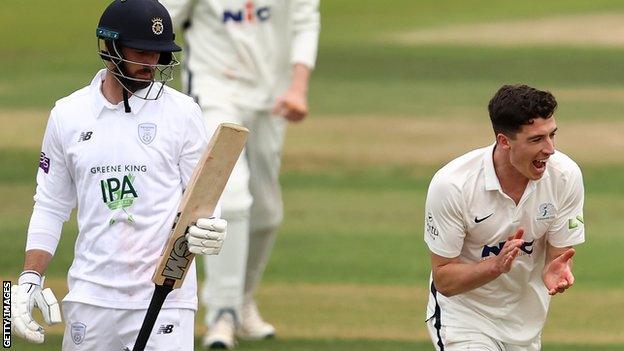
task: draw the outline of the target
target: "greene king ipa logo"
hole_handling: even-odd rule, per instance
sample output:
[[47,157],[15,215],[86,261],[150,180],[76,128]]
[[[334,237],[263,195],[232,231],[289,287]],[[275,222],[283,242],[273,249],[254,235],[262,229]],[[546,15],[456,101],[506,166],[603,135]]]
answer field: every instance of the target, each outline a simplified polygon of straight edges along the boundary
[[[131,214],[127,212],[127,209],[132,206],[134,201],[138,196],[133,183],[135,176],[131,174],[122,176],[124,178],[118,178],[114,177],[101,180],[100,183],[103,201],[111,211],[122,209],[127,215],[128,221],[133,222],[134,220]],[[115,220],[113,219],[110,224],[113,224]]]

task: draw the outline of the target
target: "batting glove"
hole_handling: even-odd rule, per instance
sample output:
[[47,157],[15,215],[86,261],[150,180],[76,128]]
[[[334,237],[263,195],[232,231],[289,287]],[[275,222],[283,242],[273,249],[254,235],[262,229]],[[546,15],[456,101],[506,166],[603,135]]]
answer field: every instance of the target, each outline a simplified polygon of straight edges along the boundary
[[12,332],[30,342],[37,343],[43,343],[44,339],[44,328],[33,319],[32,312],[34,305],[40,309],[46,323],[50,325],[61,322],[61,312],[56,298],[50,288],[42,289],[43,280],[40,274],[35,271],[25,271],[19,276],[18,285],[13,285],[11,291],[11,320]]
[[226,235],[227,221],[223,219],[211,217],[213,218],[202,218],[198,219],[196,225],[190,227],[186,235],[186,238],[188,242],[188,248],[191,253],[205,255],[217,255],[221,249]]

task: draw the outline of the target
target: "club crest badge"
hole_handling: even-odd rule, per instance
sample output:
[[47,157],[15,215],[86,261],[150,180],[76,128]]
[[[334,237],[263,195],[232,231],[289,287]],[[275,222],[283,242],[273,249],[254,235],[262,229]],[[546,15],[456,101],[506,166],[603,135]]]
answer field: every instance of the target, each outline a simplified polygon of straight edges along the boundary
[[86,333],[86,325],[82,323],[78,322],[76,322],[71,324],[71,338],[73,342],[77,345],[79,345],[84,341]]
[[551,203],[543,203],[539,205],[536,219],[539,220],[544,220],[554,218],[556,213],[554,205]]
[[156,125],[153,123],[143,123],[138,125],[138,135],[141,142],[147,145],[151,143],[155,138],[157,129]]
[[164,26],[161,18],[160,18],[157,17],[152,19],[152,30],[155,35],[159,35],[163,33]]

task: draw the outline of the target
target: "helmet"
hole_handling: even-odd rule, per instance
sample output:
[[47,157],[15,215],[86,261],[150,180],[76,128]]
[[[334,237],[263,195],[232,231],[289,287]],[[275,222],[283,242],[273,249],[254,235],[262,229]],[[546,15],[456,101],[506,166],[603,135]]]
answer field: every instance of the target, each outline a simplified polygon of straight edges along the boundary
[[[173,79],[173,67],[179,64],[172,52],[182,51],[174,41],[175,37],[171,18],[165,7],[156,0],[114,0],[105,10],[100,19],[96,32],[98,40],[98,51],[101,58],[105,61],[111,62],[112,65],[104,63],[107,68],[121,84],[127,92],[134,94],[138,97],[149,100],[157,99],[161,94],[165,83]],[[158,63],[153,65],[129,61],[123,57],[121,47],[140,50],[160,52],[160,57]],[[150,79],[135,78],[128,75],[123,63],[133,63],[145,66],[151,66],[156,74]],[[142,97],[136,94],[138,89],[150,88]],[[155,83],[160,83],[156,94],[151,94]]]

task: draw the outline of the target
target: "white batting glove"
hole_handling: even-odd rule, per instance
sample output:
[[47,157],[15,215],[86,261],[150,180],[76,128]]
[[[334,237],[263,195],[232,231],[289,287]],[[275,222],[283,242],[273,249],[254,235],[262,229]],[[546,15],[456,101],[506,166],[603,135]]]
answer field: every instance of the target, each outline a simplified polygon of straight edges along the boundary
[[19,276],[18,285],[13,285],[11,291],[11,320],[12,332],[30,342],[37,343],[43,343],[44,339],[44,328],[33,319],[32,312],[34,305],[40,309],[46,323],[50,325],[61,322],[61,312],[56,298],[50,288],[42,289],[43,280],[40,274],[35,271],[25,271]]
[[188,242],[188,248],[191,253],[205,255],[216,255],[220,252],[226,235],[227,221],[223,219],[211,217],[213,218],[202,218],[198,219],[196,225],[190,227],[186,235],[186,238]]

